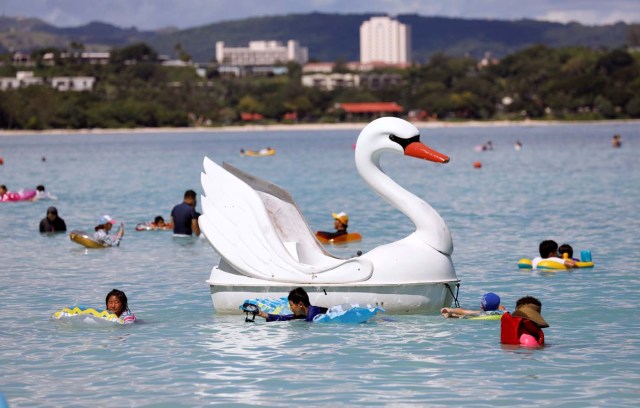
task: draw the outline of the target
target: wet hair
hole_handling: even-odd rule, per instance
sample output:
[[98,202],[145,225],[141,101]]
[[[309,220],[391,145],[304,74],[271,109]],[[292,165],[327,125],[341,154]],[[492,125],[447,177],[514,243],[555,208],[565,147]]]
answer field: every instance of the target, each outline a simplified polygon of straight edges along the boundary
[[156,218],[155,216],[154,223],[156,224],[160,222],[164,222],[164,218],[161,216],[157,216]]
[[128,302],[126,294],[124,292],[117,289],[112,289],[107,295],[105,300],[105,304],[108,309],[108,302],[110,297],[115,296],[119,299],[123,306],[123,311],[127,311],[129,310],[128,306]]
[[288,296],[288,300],[297,305],[298,303],[302,302],[305,307],[309,307],[310,305],[310,301],[307,293],[303,288],[299,287],[295,289],[294,289],[290,292]]
[[196,192],[193,190],[187,190],[186,192],[185,190],[184,197],[185,199],[188,198],[196,199]]
[[37,191],[40,191],[44,192],[45,190],[45,186],[43,185],[38,185],[36,188]]
[[569,258],[572,258],[573,256],[573,248],[568,244],[563,244],[558,247],[558,253],[561,257],[564,253],[567,253]]
[[517,300],[516,305],[516,309],[521,306],[527,304],[533,304],[542,307],[542,305],[540,301],[536,298],[532,296],[526,296]]
[[550,253],[552,252],[556,252],[558,249],[558,245],[555,241],[551,240],[545,240],[540,243],[539,248],[540,257],[545,258],[549,257]]
[[101,229],[106,229],[106,224],[100,224],[96,226],[95,225],[94,229],[96,232]]

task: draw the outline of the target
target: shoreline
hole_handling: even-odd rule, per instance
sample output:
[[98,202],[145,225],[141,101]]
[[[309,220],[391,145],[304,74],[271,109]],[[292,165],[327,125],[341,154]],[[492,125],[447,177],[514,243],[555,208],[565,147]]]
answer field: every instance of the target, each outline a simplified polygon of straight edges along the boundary
[[[239,132],[285,131],[344,130],[360,130],[370,122],[346,123],[293,124],[280,124],[224,126],[218,127],[195,127],[121,128],[69,129],[27,130],[10,130],[0,129],[0,136],[30,136],[53,135],[91,135],[114,134],[141,134],[164,133],[216,133]],[[418,128],[493,127],[518,127],[564,125],[574,125],[578,124],[593,125],[628,124],[640,124],[640,119],[620,119],[616,120],[568,121],[537,121],[533,120],[515,121],[485,121],[449,122],[436,121],[422,122],[410,122]]]

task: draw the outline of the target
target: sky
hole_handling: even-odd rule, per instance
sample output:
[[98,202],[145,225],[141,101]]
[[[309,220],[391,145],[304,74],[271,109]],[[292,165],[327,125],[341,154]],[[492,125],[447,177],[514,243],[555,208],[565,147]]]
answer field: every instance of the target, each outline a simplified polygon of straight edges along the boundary
[[512,0],[268,0],[28,0],[0,0],[0,15],[15,17],[36,17],[58,27],[74,27],[94,21],[109,23],[122,28],[135,27],[140,30],[150,30],[168,27],[190,28],[217,22],[261,16],[294,14],[315,12],[348,14],[357,13],[383,13],[392,15],[417,13],[422,16],[515,20],[524,18],[565,23],[573,21],[588,25],[603,25],[622,21],[628,23],[640,23],[640,0],[536,0],[532,1]]

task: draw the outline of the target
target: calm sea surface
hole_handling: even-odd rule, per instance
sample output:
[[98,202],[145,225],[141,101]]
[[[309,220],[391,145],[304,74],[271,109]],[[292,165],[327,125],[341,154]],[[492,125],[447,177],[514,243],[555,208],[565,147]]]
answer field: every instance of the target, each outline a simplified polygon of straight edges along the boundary
[[[510,311],[520,296],[533,295],[542,300],[548,346],[538,350],[501,346],[498,321],[447,320],[439,316],[389,316],[362,325],[244,322],[244,315],[214,315],[206,279],[219,258],[204,239],[175,239],[167,232],[136,232],[133,226],[161,214],[166,218],[187,188],[202,192],[199,181],[204,156],[229,163],[290,190],[313,230],[332,228],[331,212],[346,211],[350,216],[350,230],[362,233],[363,242],[329,250],[342,257],[401,238],[413,230],[407,218],[386,204],[364,185],[355,169],[352,146],[358,130],[158,134],[0,136],[0,182],[15,190],[43,185],[60,200],[0,204],[0,388],[10,407],[167,406],[474,406],[637,407],[640,400],[640,320],[637,313],[640,295],[640,123],[536,126],[478,127],[423,129],[422,141],[452,158],[446,166],[402,157],[383,157],[383,169],[406,188],[428,201],[443,217],[452,232],[455,248],[453,259],[461,283],[459,299],[463,307],[476,307],[485,291],[496,291]],[[125,327],[69,327],[50,320],[52,312],[73,304],[104,307],[105,294],[114,287],[127,292],[130,307],[143,323]],[[39,235],[37,226],[49,205],[55,205],[70,229],[91,230],[101,215],[108,214],[125,223],[126,233],[120,248],[89,251],[70,241],[67,234]],[[547,238],[572,245],[577,253],[590,248],[596,266],[592,269],[552,273],[518,270],[517,260],[536,255],[539,242]],[[239,148],[256,149],[269,146],[278,150],[276,156],[260,158],[239,157]],[[622,149],[610,148],[612,134],[622,134]],[[474,146],[492,140],[494,151],[476,152]],[[524,143],[521,152],[513,149],[516,139]]]

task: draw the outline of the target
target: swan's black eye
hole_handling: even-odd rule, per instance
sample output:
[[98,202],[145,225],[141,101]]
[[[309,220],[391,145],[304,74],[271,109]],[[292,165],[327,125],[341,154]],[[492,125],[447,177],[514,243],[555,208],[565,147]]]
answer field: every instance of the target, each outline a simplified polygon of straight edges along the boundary
[[403,149],[404,151],[409,144],[420,141],[420,136],[418,135],[415,136],[407,139],[401,138],[392,134],[389,137],[390,140],[399,144]]

